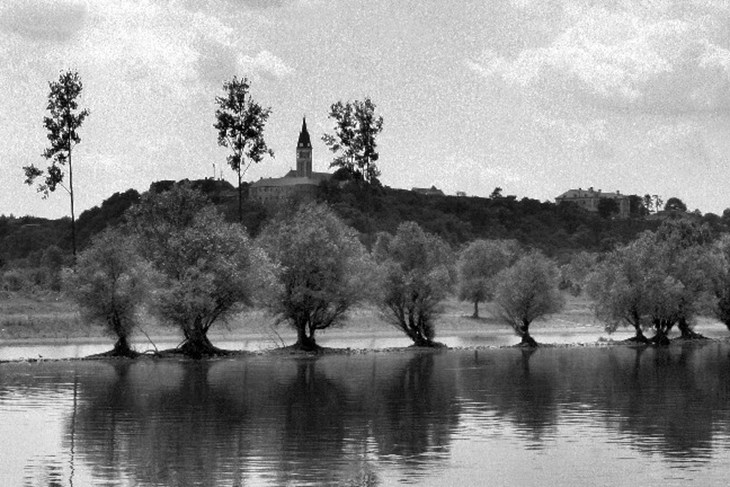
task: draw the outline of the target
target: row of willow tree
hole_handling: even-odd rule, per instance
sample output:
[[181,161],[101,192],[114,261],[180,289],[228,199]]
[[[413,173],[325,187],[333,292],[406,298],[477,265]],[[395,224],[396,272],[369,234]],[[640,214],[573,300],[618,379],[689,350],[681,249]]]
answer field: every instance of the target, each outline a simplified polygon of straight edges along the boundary
[[513,328],[524,346],[537,346],[528,329],[534,320],[561,310],[565,302],[561,286],[578,293],[585,289],[595,301],[595,311],[611,331],[620,326],[634,326],[637,340],[649,343],[643,331],[654,328],[653,342],[663,344],[675,324],[684,336],[697,337],[691,328],[695,316],[710,310],[727,323],[730,311],[730,238],[713,240],[705,228],[684,219],[666,222],[657,232],[647,232],[632,243],[607,254],[580,254],[562,268],[542,254],[507,240],[476,240],[457,252],[439,237],[426,232],[414,222],[403,222],[394,234],[380,233],[370,252],[359,240],[357,232],[342,221],[327,206],[310,203],[283,208],[253,240],[239,223],[228,223],[203,194],[183,184],[162,192],[149,192],[127,211],[124,223],[100,233],[64,275],[65,287],[87,318],[104,326],[118,339],[110,355],[136,356],[128,341],[145,309],[159,320],[180,329],[184,339],[176,351],[195,358],[228,353],[209,342],[208,331],[215,324],[248,307],[263,308],[298,332],[294,349],[317,350],[316,331],[345,323],[348,312],[358,305],[371,304],[380,309],[382,318],[406,334],[418,346],[440,346],[435,340],[435,327],[445,299],[456,290],[460,299],[474,303],[474,317],[478,317],[480,302],[493,301],[496,317]]

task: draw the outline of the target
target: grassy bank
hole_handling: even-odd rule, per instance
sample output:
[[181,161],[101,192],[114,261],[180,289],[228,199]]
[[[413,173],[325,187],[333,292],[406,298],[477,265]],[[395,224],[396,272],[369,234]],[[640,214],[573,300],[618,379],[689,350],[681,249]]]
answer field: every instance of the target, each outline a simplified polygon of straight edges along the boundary
[[[0,340],[60,339],[107,338],[104,328],[85,321],[74,304],[61,295],[52,293],[33,295],[26,295],[15,293],[2,293],[0,297]],[[485,333],[505,326],[493,317],[490,304],[480,305],[480,318],[472,319],[473,305],[450,298],[445,304],[444,312],[437,321],[437,334],[454,333]],[[262,311],[247,311],[234,316],[229,322],[216,324],[210,331],[211,338],[230,337],[253,335],[270,337],[274,341],[291,338],[293,332],[286,326],[275,327],[272,318]],[[377,335],[394,333],[394,328],[382,320],[377,310],[371,307],[361,307],[351,312],[347,322],[342,328],[332,329],[325,332],[358,335]],[[551,317],[550,321],[553,325],[582,328],[587,326],[600,327],[590,311],[590,303],[585,299],[571,297],[564,311]],[[152,337],[176,337],[180,334],[176,329],[162,325],[149,316],[141,319],[143,332]]]

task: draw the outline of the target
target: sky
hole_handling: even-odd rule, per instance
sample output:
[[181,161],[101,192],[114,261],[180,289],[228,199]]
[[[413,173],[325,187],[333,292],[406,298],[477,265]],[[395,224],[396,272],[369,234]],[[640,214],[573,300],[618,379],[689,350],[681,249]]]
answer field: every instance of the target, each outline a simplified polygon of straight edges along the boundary
[[496,186],[506,194],[552,201],[566,190],[579,187],[681,198],[691,210],[721,214],[730,204],[730,1],[716,0],[629,0],[625,1],[557,0],[366,0],[5,0],[0,7],[0,215],[33,215],[56,218],[70,214],[68,195],[60,188],[46,199],[24,183],[23,165],[47,165],[41,154],[48,143],[43,125],[50,82],[67,70],[78,71],[84,86],[79,102],[91,112],[79,131],[82,141],[74,150],[74,183],[77,214],[130,187],[144,192],[154,180],[219,177],[235,182],[235,173],[224,164],[229,149],[217,146],[214,99],[233,76],[250,78],[252,97],[272,110],[264,135],[275,156],[249,168],[244,180],[283,176],[295,163],[295,146],[304,115],[313,141],[314,171],[326,171],[333,157],[320,138],[334,126],[327,113],[333,102],[371,98],[385,122],[378,141],[383,185],[400,188],[437,186],[447,194],[489,195]]

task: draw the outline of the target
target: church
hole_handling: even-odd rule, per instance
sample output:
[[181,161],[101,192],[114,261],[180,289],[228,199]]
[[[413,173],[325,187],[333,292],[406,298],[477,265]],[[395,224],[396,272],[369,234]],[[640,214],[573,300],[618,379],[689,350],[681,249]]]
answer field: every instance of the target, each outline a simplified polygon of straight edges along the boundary
[[321,172],[312,172],[312,144],[304,117],[296,148],[296,170],[292,169],[285,176],[278,178],[262,178],[250,185],[249,192],[249,197],[254,200],[265,204],[278,202],[293,197],[315,195],[318,184],[331,178],[332,174]]

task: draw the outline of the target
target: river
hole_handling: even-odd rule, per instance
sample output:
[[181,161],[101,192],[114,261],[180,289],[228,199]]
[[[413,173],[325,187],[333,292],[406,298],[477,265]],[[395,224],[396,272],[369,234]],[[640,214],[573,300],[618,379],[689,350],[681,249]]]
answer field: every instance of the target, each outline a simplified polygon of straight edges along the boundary
[[634,349],[627,347],[546,347],[530,352],[514,348],[467,350],[373,352],[311,357],[265,354],[206,361],[177,360],[18,362],[0,364],[0,486],[98,486],[451,485],[726,485],[730,464],[730,343],[714,341],[701,345],[674,345],[667,349]]

